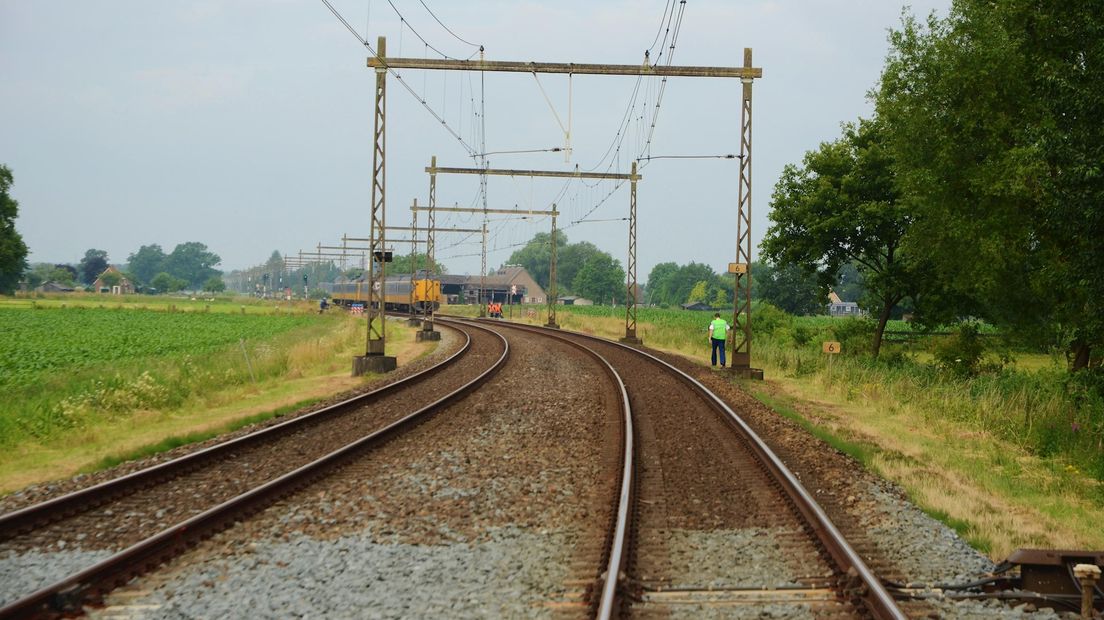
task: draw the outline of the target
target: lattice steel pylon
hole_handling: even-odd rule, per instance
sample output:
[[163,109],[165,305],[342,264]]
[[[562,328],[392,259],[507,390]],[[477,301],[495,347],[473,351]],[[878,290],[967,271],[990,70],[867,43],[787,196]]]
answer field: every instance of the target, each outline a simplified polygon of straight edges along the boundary
[[[551,222],[550,276],[548,296],[548,315],[546,327],[555,328],[559,328],[556,318],[557,284],[556,280],[557,276],[557,262],[556,215],[553,213]],[[556,209],[556,205],[552,204],[554,212]]]
[[[436,192],[436,173],[430,174],[428,221],[426,243],[427,260],[426,279],[431,281],[434,270],[435,256],[436,203],[437,199]],[[433,309],[428,303],[424,308],[424,315],[423,330],[433,331]],[[431,157],[431,167],[436,169],[436,155]]]
[[[417,209],[412,209],[412,218],[410,231],[411,239],[411,250],[409,263],[410,267],[410,289],[408,305],[408,325],[413,326],[419,324],[415,307],[415,295],[417,276],[416,260],[417,248]],[[413,203],[417,204],[417,199],[415,198]],[[428,268],[426,272],[428,275]]]
[[[386,313],[383,291],[386,274],[386,263],[384,259],[385,241],[385,160],[386,96],[386,63],[376,69],[373,164],[370,225],[371,250],[369,258],[369,284],[365,314],[367,318],[367,337],[365,355],[354,357],[353,375],[361,375],[367,372],[385,372],[396,369],[396,358],[385,356],[386,328]],[[378,37],[377,57],[383,64],[386,57],[385,37]],[[377,263],[379,267],[378,275],[376,271]]]
[[637,317],[636,300],[637,278],[637,188],[637,162],[633,161],[631,166],[630,213],[628,256],[627,268],[625,336],[620,341],[631,344],[642,344],[642,340],[637,335]]
[[[751,316],[751,214],[752,136],[752,78],[744,77],[742,83],[741,129],[739,162],[736,263],[730,269],[736,276],[734,299],[733,332],[730,365],[733,372],[743,376],[762,379],[762,370],[751,368],[751,345],[752,339]],[[752,68],[752,49],[744,48],[744,67]]]

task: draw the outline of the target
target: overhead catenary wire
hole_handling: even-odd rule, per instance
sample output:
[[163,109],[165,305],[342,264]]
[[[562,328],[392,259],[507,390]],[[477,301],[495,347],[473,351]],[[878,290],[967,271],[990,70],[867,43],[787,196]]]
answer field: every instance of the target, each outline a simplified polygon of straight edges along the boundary
[[[440,123],[442,127],[456,139],[468,153],[475,153],[476,149],[466,142],[460,134],[451,127],[443,117],[430,107],[424,97],[420,96],[402,77],[399,73],[390,67],[385,67],[386,71],[395,77],[404,88],[412,96]],[[360,35],[336,9],[328,0],[322,0],[323,3],[362,45],[373,55],[377,55],[376,51],[365,38]]]
[[437,16],[426,4],[423,0],[419,0],[422,5],[439,25],[455,38],[463,43],[476,47],[481,47],[481,45],[469,42],[458,35],[440,20]]
[[[389,4],[399,18],[401,25],[404,25],[412,31],[412,33],[428,47],[446,59],[458,60],[450,56],[449,56],[432,45],[423,37],[416,30],[405,18],[392,1],[393,0],[387,0]],[[400,40],[400,53],[401,51],[401,38]]]

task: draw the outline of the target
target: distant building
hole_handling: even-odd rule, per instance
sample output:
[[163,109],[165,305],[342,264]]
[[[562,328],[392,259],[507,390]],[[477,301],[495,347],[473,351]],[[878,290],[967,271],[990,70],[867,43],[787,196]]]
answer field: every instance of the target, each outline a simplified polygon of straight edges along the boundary
[[48,281],[33,290],[37,292],[45,292],[49,293],[60,292],[73,292],[75,289],[70,286],[53,281]]
[[693,303],[681,304],[681,306],[684,310],[701,311],[706,311],[715,309],[710,305],[702,301],[698,301]]
[[[134,287],[131,281],[114,266],[109,266],[96,280],[93,284],[92,289],[94,292],[114,294],[115,295],[134,293]],[[104,282],[104,277],[109,274],[114,274],[118,275],[118,283],[113,285],[109,286]]]
[[510,264],[483,278],[479,276],[439,275],[443,294],[450,303],[458,303],[462,298],[468,303],[474,303],[478,300],[485,302],[492,301],[505,304],[542,304],[547,302],[546,292],[523,267]]
[[829,315],[833,317],[864,316],[866,313],[858,306],[857,302],[843,302],[835,292],[830,291],[828,309]]
[[588,306],[593,305],[593,301],[588,299],[576,296],[562,296],[557,298],[557,304],[568,306],[566,305]]

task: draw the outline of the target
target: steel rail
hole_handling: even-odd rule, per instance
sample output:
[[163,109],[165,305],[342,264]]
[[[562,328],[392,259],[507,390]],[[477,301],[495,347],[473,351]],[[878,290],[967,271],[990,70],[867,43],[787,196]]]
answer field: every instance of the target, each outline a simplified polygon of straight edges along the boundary
[[608,548],[608,556],[605,570],[602,590],[596,617],[602,620],[608,620],[613,617],[619,605],[618,588],[623,565],[628,549],[627,543],[629,511],[632,503],[634,449],[632,411],[625,385],[618,372],[602,355],[590,348],[552,330],[537,329],[515,324],[503,324],[516,329],[554,338],[584,351],[599,362],[606,374],[613,380],[621,395],[621,409],[623,436],[622,440],[622,463],[616,515],[613,531]]
[[[647,358],[656,364],[666,368],[681,380],[695,389],[740,432],[749,439],[749,443],[757,457],[783,489],[825,547],[844,575],[854,573],[863,586],[863,592],[859,595],[872,615],[880,620],[907,620],[906,616],[881,582],[832,522],[825,511],[794,475],[749,425],[722,400],[697,380],[654,355],[622,343],[579,332],[567,332],[575,336],[597,341],[622,348]],[[563,332],[539,326],[524,326],[527,328]]]
[[[328,469],[337,466],[377,441],[383,440],[427,416],[465,396],[500,370],[510,355],[509,343],[500,334],[494,333],[503,343],[503,353],[495,363],[474,379],[452,392],[404,417],[345,446],[174,526],[168,528],[90,567],[38,590],[0,609],[0,618],[30,618],[56,616],[77,611],[89,592],[96,590],[101,594],[128,578],[147,571],[167,560],[173,552],[196,542],[248,514],[258,511],[275,499],[285,496],[325,475]],[[482,327],[474,326],[489,332],[495,332]]]
[[351,408],[367,405],[400,389],[426,379],[454,363],[471,349],[471,337],[465,334],[466,340],[460,349],[437,365],[371,391],[292,419],[145,469],[8,513],[0,515],[0,541],[8,540],[37,526],[56,521],[68,516],[90,510],[108,500],[122,496],[159,481],[171,479],[214,460],[233,450],[275,437],[309,423],[317,423]]

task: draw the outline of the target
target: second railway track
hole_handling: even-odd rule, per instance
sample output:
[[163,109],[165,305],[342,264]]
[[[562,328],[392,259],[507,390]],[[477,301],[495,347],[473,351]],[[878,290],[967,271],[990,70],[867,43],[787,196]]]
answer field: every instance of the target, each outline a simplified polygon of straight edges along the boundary
[[[464,329],[466,344],[436,367],[347,401],[135,473],[0,516],[0,566],[9,578],[0,598],[0,616],[32,612],[42,606],[78,605],[80,601],[58,600],[58,592],[48,592],[72,574],[173,530],[176,525],[199,517],[271,481],[278,480],[363,436],[367,436],[474,383],[505,358],[505,342],[486,329]],[[78,582],[66,586],[82,590]],[[432,375],[437,381],[424,381]]]
[[802,486],[738,416],[699,383],[656,357],[616,343],[578,334],[565,335],[588,344],[608,360],[626,382],[638,440],[629,559],[622,575],[620,614],[631,617],[761,617],[802,617],[807,616],[905,618],[885,589]]

